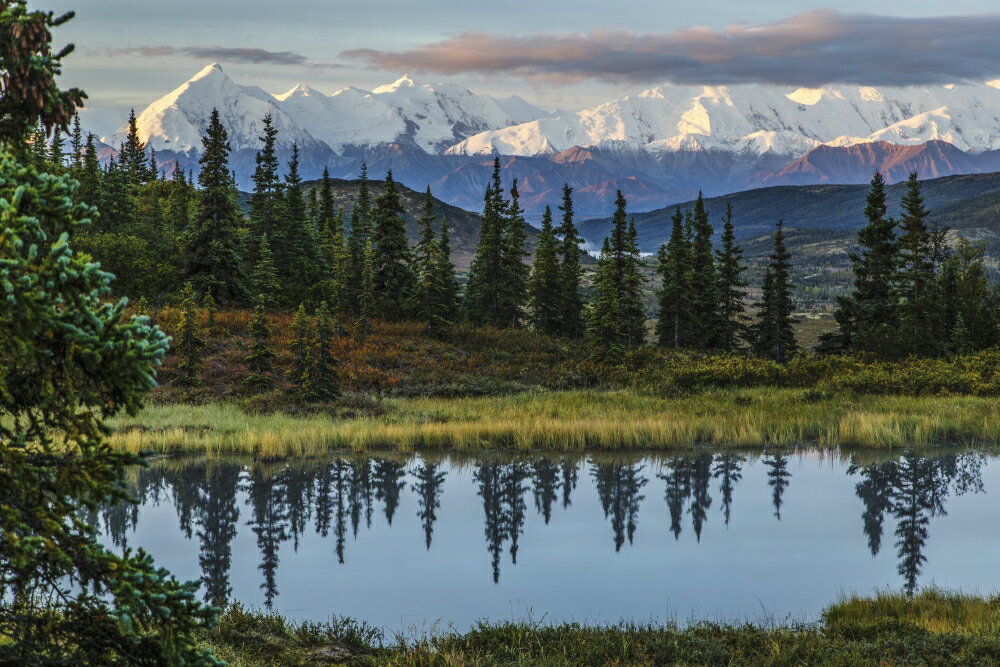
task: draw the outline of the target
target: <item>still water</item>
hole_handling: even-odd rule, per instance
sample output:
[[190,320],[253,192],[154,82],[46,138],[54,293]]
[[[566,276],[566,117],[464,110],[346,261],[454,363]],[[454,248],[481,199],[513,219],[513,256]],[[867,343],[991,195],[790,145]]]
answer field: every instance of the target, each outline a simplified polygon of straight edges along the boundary
[[877,589],[912,590],[929,585],[989,594],[998,589],[1000,550],[1000,458],[990,453],[944,450],[886,454],[803,451],[744,452],[696,450],[681,455],[509,456],[347,456],[269,464],[237,459],[162,459],[135,473],[130,482],[139,506],[112,508],[94,517],[109,545],[143,547],[181,579],[200,579],[205,597],[216,604],[232,599],[301,619],[323,620],[335,615],[352,616],[397,633],[449,627],[465,629],[479,619],[589,622],[702,620],[775,622],[816,620],[819,610],[845,593],[869,594]]

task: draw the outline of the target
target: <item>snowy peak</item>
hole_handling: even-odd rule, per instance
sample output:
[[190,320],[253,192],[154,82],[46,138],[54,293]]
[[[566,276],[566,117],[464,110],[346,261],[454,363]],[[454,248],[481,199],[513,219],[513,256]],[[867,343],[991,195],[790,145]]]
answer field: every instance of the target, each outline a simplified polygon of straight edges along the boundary
[[416,88],[417,86],[416,82],[407,74],[406,74],[392,83],[380,86],[372,90],[372,94],[382,94],[395,92],[402,88]]
[[721,86],[686,86],[666,85],[570,114],[530,122],[469,137],[447,150],[451,154],[477,155],[497,152],[526,156],[556,153],[574,146],[589,147],[632,145],[658,155],[666,152],[721,151],[742,154],[796,157],[821,144],[846,145],[876,141],[910,145],[932,140],[945,140],[964,150],[976,152],[1000,148],[1000,81],[991,83],[895,88],[857,86],[787,89],[777,86],[753,85]]

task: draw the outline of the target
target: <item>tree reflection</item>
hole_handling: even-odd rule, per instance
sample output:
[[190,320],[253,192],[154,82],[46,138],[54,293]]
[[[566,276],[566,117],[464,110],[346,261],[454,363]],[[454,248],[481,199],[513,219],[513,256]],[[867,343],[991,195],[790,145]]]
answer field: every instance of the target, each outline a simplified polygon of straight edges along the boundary
[[430,549],[436,515],[436,511],[440,506],[440,500],[443,490],[442,486],[446,476],[439,463],[430,463],[426,461],[421,461],[420,465],[410,471],[417,481],[410,488],[417,494],[419,509],[418,513],[424,533],[426,550]]
[[734,488],[742,478],[742,464],[747,460],[743,456],[730,452],[726,452],[716,456],[713,474],[720,482],[721,501],[725,525],[729,526]]
[[763,458],[764,465],[768,468],[767,476],[768,478],[768,484],[772,490],[772,503],[775,509],[774,515],[780,522],[781,518],[781,507],[783,503],[783,495],[786,488],[790,482],[791,473],[787,470],[788,461],[787,457],[780,455],[769,455]]
[[478,492],[483,502],[485,524],[484,529],[488,551],[491,557],[492,574],[494,583],[499,583],[500,563],[501,555],[505,542],[509,541],[512,563],[516,565],[519,546],[519,538],[523,529],[526,506],[523,496],[527,489],[524,482],[529,476],[528,466],[521,462],[501,463],[489,462],[478,465],[473,477],[478,487]]
[[639,504],[644,498],[639,492],[648,481],[641,473],[644,467],[640,464],[613,463],[609,464],[594,463],[591,472],[604,513],[605,518],[611,517],[616,552],[620,550],[626,538],[631,545],[637,526]]

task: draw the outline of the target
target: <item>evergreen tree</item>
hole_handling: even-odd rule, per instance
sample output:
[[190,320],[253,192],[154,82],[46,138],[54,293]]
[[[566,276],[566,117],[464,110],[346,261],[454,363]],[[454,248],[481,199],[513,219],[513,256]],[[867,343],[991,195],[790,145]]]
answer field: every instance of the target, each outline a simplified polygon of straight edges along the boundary
[[132,230],[135,219],[135,202],[128,183],[127,175],[120,162],[111,159],[101,179],[101,193],[99,227],[100,231],[125,232]]
[[366,340],[371,328],[371,319],[374,313],[374,307],[376,283],[376,266],[373,246],[370,239],[366,244],[363,256],[363,262],[359,294],[359,307],[358,316],[355,323],[355,336],[362,341]]
[[343,209],[340,209],[333,220],[333,224],[328,233],[329,279],[329,289],[327,290],[335,323],[335,328],[340,334],[343,319],[350,310],[350,257],[344,232],[343,215]]
[[65,147],[62,134],[57,128],[53,133],[52,138],[49,144],[49,153],[47,161],[48,163],[46,171],[53,174],[61,174],[65,172]]
[[168,226],[179,234],[187,233],[190,225],[190,210],[191,188],[186,181],[183,170],[175,168],[170,186],[168,208]]
[[159,180],[159,165],[154,148],[150,146],[149,151],[149,159],[147,171],[149,183]]
[[132,108],[128,121],[128,130],[125,142],[122,146],[119,156],[126,180],[126,183],[130,186],[140,185],[148,181],[150,176],[148,166],[147,157],[145,152],[146,146],[139,138],[135,113]]
[[282,229],[285,240],[285,257],[277,257],[279,273],[290,287],[287,291],[294,302],[306,298],[309,291],[322,291],[322,285],[329,277],[329,267],[322,252],[322,239],[319,228],[308,216],[301,186],[301,178],[299,174],[299,153],[297,144],[293,144],[292,151],[285,180],[282,211],[283,216]]
[[839,326],[838,338],[826,338],[827,348],[840,348],[872,354],[880,358],[890,358],[897,354],[894,343],[899,322],[896,296],[892,287],[897,269],[897,245],[895,235],[895,221],[887,215],[884,179],[877,171],[871,182],[865,209],[866,225],[857,235],[862,254],[851,253],[854,288],[850,295],[838,299],[839,308],[834,313]]
[[459,285],[456,276],[456,268],[451,259],[450,244],[448,233],[448,224],[446,219],[442,219],[440,232],[433,267],[434,277],[433,284],[435,292],[434,300],[433,329],[438,332],[442,331],[453,325],[458,317],[459,305]]
[[433,199],[429,185],[426,190],[420,217],[417,220],[420,235],[414,250],[414,265],[417,276],[417,301],[419,318],[426,324],[429,333],[436,333],[434,328],[436,309],[435,299],[439,293],[435,281],[437,277],[435,270],[438,250],[433,228],[436,218],[433,208]]
[[79,113],[75,112],[73,116],[73,122],[71,134],[71,146],[72,166],[76,169],[81,168],[83,163],[83,150],[84,146],[81,123]]
[[761,298],[755,305],[758,309],[758,319],[751,329],[752,346],[755,353],[760,356],[771,359],[779,363],[786,363],[798,349],[793,330],[793,325],[796,321],[793,317],[792,285],[790,281],[790,256],[784,244],[783,222],[779,220],[774,237],[774,247],[764,273]]
[[191,387],[200,384],[199,374],[202,366],[202,351],[204,344],[198,324],[193,289],[189,282],[182,293],[181,314],[178,325],[177,344],[177,349],[180,359],[178,366],[178,374],[174,381],[178,386]]
[[941,349],[941,342],[935,335],[939,330],[937,316],[939,312],[935,281],[932,240],[926,220],[929,214],[925,206],[916,172],[912,172],[907,182],[907,191],[902,200],[903,214],[900,221],[901,234],[898,240],[899,259],[896,280],[899,308],[899,324],[896,334],[896,348],[900,354],[933,355]]
[[372,237],[375,254],[375,293],[377,304],[377,313],[383,318],[389,320],[401,320],[411,312],[417,282],[412,265],[412,258],[407,238],[404,214],[396,185],[389,170],[386,177],[385,188],[377,199],[373,215],[375,224]]
[[306,391],[310,381],[310,369],[312,358],[312,336],[313,324],[311,319],[306,312],[304,304],[300,304],[297,309],[292,321],[292,365],[289,379],[297,391],[301,393]]
[[562,285],[559,261],[557,255],[557,243],[552,224],[552,210],[546,206],[543,216],[529,287],[530,310],[532,322],[536,331],[552,335],[556,335],[565,331],[561,318],[564,313]]
[[991,286],[984,267],[985,247],[981,242],[973,244],[961,238],[942,267],[941,293],[946,296],[946,307],[940,309],[941,326],[946,335],[944,352],[952,353],[960,349],[967,351],[983,349],[1000,344],[1000,330],[997,325],[1000,320],[1000,297],[995,286]]
[[[319,229],[322,230],[329,228],[333,223],[334,213],[334,202],[332,190],[332,185],[329,174],[328,168],[324,166],[319,193],[315,206],[316,212],[314,217],[317,220]],[[315,188],[311,194],[315,195]]]
[[241,216],[236,201],[228,163],[230,147],[217,110],[213,110],[206,135],[203,139],[204,152],[200,159],[198,206],[191,233],[188,237],[188,274],[200,293],[210,292],[219,304],[231,304],[245,299],[244,275],[238,249],[237,229]]
[[79,177],[80,186],[77,192],[78,201],[94,206],[100,206],[102,199],[101,183],[103,174],[98,159],[94,142],[95,138],[93,134],[88,134],[86,144],[83,150],[82,166]]
[[731,203],[727,205],[726,213],[723,219],[723,232],[721,238],[721,249],[716,252],[716,261],[718,277],[718,285],[717,292],[719,300],[718,313],[718,336],[716,342],[718,348],[726,352],[734,352],[738,350],[747,336],[747,324],[748,318],[745,311],[744,299],[745,295],[744,289],[748,284],[742,276],[746,268],[742,261],[742,248],[736,244]]
[[658,293],[658,315],[656,329],[659,345],[666,347],[680,348],[690,346],[692,337],[696,335],[692,314],[693,304],[691,281],[691,249],[684,230],[682,213],[678,207],[672,219],[672,230],[668,243],[663,245],[658,252],[658,271],[661,281],[661,287]]
[[500,160],[497,156],[494,160],[492,177],[484,196],[484,205],[476,251],[470,268],[465,295],[466,315],[471,323],[478,325],[504,326],[508,324],[501,311],[504,273],[504,235],[505,221],[509,204],[503,197]]
[[253,293],[259,295],[270,296],[271,301],[279,299],[281,291],[278,274],[273,259],[268,238],[265,233],[258,245],[258,259],[250,279],[250,287]]
[[559,209],[562,213],[562,221],[556,232],[561,241],[559,249],[560,255],[561,312],[559,317],[561,332],[569,338],[579,338],[583,336],[585,329],[583,318],[583,301],[580,291],[583,269],[580,261],[584,253],[580,248],[582,240],[573,222],[574,214],[572,196],[573,189],[565,183],[562,190],[563,198]]
[[588,315],[588,334],[595,346],[595,357],[612,361],[619,359],[624,351],[642,344],[645,336],[645,309],[642,302],[642,286],[645,280],[640,271],[642,265],[634,223],[628,220],[624,195],[618,191],[611,235],[606,239],[600,255],[594,285],[597,295]]
[[360,287],[362,283],[364,267],[364,257],[367,244],[372,235],[371,204],[366,162],[362,161],[360,170],[358,195],[351,213],[350,233],[348,239],[348,247],[351,259],[350,284],[352,288],[351,298],[354,311],[359,312],[362,305],[360,299]]
[[271,375],[273,368],[274,351],[271,345],[271,333],[265,308],[266,296],[262,293],[257,295],[254,313],[249,323],[250,341],[250,353],[246,358],[248,368],[251,372],[246,379],[247,384],[263,388],[271,386],[273,382]]
[[692,313],[698,333],[690,342],[694,347],[702,349],[711,349],[719,346],[720,322],[719,307],[720,301],[718,291],[719,282],[713,259],[712,241],[713,229],[700,191],[695,204],[692,221],[694,235],[691,247],[691,293]]
[[519,193],[517,189],[517,179],[514,179],[510,192],[511,197],[504,226],[502,253],[502,269],[500,289],[500,311],[498,315],[501,325],[516,328],[521,325],[527,300],[530,269],[523,259],[528,255],[525,248],[526,238],[524,212],[519,203]]
[[311,399],[321,401],[329,401],[338,396],[340,392],[336,368],[337,360],[333,355],[331,345],[335,330],[334,322],[326,302],[321,302],[316,313],[315,335],[312,344],[312,363],[309,375],[308,391]]
[[277,130],[273,125],[272,115],[267,112],[262,121],[262,133],[259,137],[263,147],[256,155],[256,166],[253,176],[254,189],[249,198],[250,218],[250,244],[248,258],[250,265],[257,265],[259,249],[258,244],[265,234],[271,242],[271,250],[277,257],[279,265],[284,267],[290,253],[286,252],[286,239],[284,233],[282,203],[283,189],[278,175],[279,167],[276,151]]

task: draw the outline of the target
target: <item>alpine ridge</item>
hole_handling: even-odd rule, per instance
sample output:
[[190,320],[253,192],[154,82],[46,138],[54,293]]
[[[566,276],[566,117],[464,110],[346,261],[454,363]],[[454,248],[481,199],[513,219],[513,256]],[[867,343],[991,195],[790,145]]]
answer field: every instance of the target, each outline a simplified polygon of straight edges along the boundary
[[[302,176],[316,179],[326,167],[334,177],[355,178],[363,159],[376,177],[391,168],[397,180],[419,190],[429,184],[442,199],[454,205],[478,209],[493,155],[504,156],[506,175],[517,178],[528,214],[535,220],[546,204],[556,204],[563,182],[576,189],[578,214],[592,216],[609,214],[615,190],[623,190],[634,210],[647,210],[692,198],[699,190],[713,196],[772,184],[865,183],[877,168],[893,183],[915,169],[924,177],[987,172],[1000,166],[1000,82],[893,88],[842,86],[792,90],[774,85],[702,86],[665,85],[573,113],[544,110],[518,97],[493,98],[454,84],[420,84],[407,75],[369,91],[349,86],[327,95],[302,83],[279,95],[233,81],[216,62],[143,110],[137,118],[140,137],[156,150],[163,168],[196,169],[202,135],[211,109],[218,108],[233,148],[232,163],[240,187],[249,187],[264,114],[270,113],[279,132],[277,151],[284,164],[294,143],[300,148]],[[113,149],[122,143],[127,127],[101,140]]]

